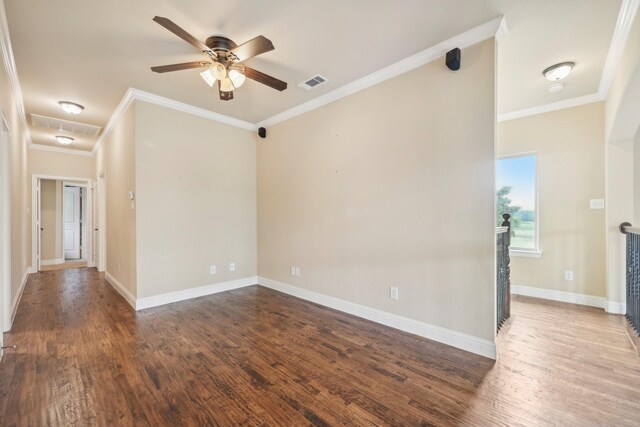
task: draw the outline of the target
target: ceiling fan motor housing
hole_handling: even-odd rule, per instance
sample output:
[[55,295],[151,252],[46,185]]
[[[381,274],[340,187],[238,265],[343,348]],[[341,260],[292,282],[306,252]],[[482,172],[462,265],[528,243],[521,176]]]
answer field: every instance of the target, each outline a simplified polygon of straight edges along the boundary
[[229,51],[237,47],[237,44],[232,40],[228,38],[220,36],[212,36],[207,39],[205,44],[218,55],[218,60],[223,61],[230,60],[227,56]]

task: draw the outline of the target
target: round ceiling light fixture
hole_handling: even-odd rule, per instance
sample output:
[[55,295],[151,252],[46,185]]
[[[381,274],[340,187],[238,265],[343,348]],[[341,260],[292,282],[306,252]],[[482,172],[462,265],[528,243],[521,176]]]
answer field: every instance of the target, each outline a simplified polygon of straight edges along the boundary
[[61,144],[66,145],[70,145],[74,140],[74,138],[66,136],[58,135],[54,137],[56,138],[56,140]]
[[567,77],[571,72],[575,65],[575,62],[563,62],[551,66],[545,69],[542,74],[544,75],[547,80],[555,82],[563,79]]
[[75,115],[79,114],[84,110],[84,106],[83,106],[79,104],[67,101],[59,101],[60,106],[66,113]]

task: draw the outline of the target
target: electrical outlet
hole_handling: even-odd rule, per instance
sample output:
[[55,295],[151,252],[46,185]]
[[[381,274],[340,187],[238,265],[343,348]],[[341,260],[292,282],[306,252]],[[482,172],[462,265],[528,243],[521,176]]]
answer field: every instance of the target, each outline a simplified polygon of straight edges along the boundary
[[290,272],[291,276],[295,276],[296,274],[296,267],[294,266],[292,266]]
[[216,274],[217,270],[216,265],[211,265],[210,268],[210,273],[211,275]]
[[300,277],[300,267],[296,267],[296,277]]
[[300,267],[296,266],[292,266],[291,269],[291,276],[300,277]]
[[235,263],[230,263],[229,266],[229,271],[233,272],[234,270],[235,272],[236,265],[235,267]]
[[565,280],[570,281],[574,280],[573,271],[566,271],[565,270],[564,275]]
[[394,286],[390,287],[390,299],[394,300],[398,300],[399,298],[399,292],[397,287],[392,287]]
[[605,207],[605,200],[603,199],[590,199],[590,209],[604,209]]

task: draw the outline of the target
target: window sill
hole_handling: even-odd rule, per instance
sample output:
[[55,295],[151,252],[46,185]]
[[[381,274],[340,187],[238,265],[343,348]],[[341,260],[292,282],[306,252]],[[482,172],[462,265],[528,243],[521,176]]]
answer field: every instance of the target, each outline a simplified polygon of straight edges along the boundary
[[526,250],[514,249],[510,249],[509,252],[510,256],[514,257],[535,258],[542,258],[542,251],[536,250]]

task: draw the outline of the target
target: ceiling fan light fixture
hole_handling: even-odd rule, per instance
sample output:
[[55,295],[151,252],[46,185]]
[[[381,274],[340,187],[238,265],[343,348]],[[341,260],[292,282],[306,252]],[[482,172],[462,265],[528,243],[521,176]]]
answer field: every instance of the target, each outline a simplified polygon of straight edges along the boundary
[[546,79],[553,82],[561,80],[567,77],[571,72],[576,63],[572,62],[563,62],[561,63],[555,64],[545,69],[543,73]]
[[60,106],[66,113],[75,115],[79,114],[84,110],[84,106],[83,106],[79,104],[67,101],[59,101]]
[[61,144],[66,145],[70,145],[74,140],[74,138],[67,136],[57,135],[56,137],[55,135],[56,140]]
[[232,82],[234,87],[237,88],[241,87],[244,83],[246,79],[246,77],[244,74],[244,70],[238,67],[234,67],[229,70],[229,77]]
[[213,62],[209,68],[209,70],[211,74],[214,78],[218,80],[223,80],[226,76],[227,78],[227,72],[226,67],[222,64],[218,62]]
[[215,83],[216,79],[213,75],[209,69],[206,70],[200,73],[201,76],[206,83],[211,87],[213,87],[214,83]]

